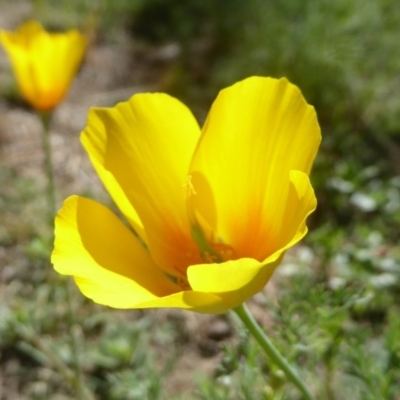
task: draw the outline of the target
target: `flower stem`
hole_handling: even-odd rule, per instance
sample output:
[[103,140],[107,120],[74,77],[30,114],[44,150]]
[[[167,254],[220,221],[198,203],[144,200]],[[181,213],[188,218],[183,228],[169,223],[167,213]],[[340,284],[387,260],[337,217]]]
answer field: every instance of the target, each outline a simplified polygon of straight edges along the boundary
[[44,163],[45,172],[47,177],[47,210],[49,218],[52,222],[56,213],[56,206],[54,177],[53,170],[51,154],[50,133],[49,127],[51,115],[52,114],[48,112],[44,112],[40,114],[43,127],[43,141]]
[[284,371],[286,376],[301,392],[306,400],[314,400],[313,396],[308,389],[305,384],[294,370],[276,348],[255,320],[244,303],[243,304],[233,309],[238,316],[263,349],[264,351],[279,368]]
[[[90,391],[85,385],[83,378],[82,370],[80,360],[78,340],[75,335],[74,328],[75,321],[70,289],[67,281],[64,281],[65,291],[68,312],[69,332],[74,371],[75,375],[70,380],[76,391],[77,398],[80,400],[92,400],[93,398]],[[52,155],[50,139],[50,130],[49,128],[51,116],[51,112],[42,112],[40,115],[43,127],[43,141],[44,167],[47,178],[47,211],[50,223],[53,226],[56,211],[56,190],[54,181],[54,177],[52,161]],[[63,369],[63,364],[61,364],[53,357],[52,362],[65,374],[67,373]]]

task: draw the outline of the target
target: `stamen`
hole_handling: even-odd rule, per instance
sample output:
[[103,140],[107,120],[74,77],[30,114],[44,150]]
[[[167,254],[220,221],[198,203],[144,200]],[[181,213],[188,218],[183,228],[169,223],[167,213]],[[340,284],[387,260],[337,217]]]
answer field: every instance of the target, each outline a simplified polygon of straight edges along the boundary
[[233,247],[227,244],[220,242],[216,242],[212,241],[212,245],[218,252],[223,260],[224,261],[226,261],[231,260],[235,258],[235,253]]
[[196,192],[192,183],[192,176],[190,175],[188,175],[186,179],[186,182],[183,186],[186,196],[187,197],[189,197],[193,195],[197,195],[197,192]]
[[219,252],[209,243],[202,229],[198,223],[196,223],[191,227],[191,231],[192,237],[198,247],[200,251],[201,256],[206,263],[220,263],[224,261],[221,256]]
[[178,280],[177,284],[184,290],[191,290],[191,288],[187,280],[186,279],[178,278]]
[[[191,235],[200,253],[200,258],[206,263],[221,263],[229,260],[233,258],[234,254],[233,248],[231,246],[227,245],[220,241],[216,242],[210,237],[210,231],[207,235],[198,221],[195,213],[196,209],[190,196],[197,195],[197,194],[192,183],[192,176],[188,175],[186,178],[186,182],[183,186],[185,191],[187,212],[189,223],[191,227]],[[212,232],[211,236],[213,236]]]

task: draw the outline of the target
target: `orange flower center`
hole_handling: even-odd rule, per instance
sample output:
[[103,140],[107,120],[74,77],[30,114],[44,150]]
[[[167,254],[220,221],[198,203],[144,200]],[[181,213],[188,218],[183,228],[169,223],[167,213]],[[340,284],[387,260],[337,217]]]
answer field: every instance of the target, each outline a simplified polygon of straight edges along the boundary
[[187,268],[192,265],[207,263],[221,263],[235,258],[235,251],[231,245],[223,243],[220,239],[215,239],[212,232],[205,233],[202,227],[198,221],[195,214],[192,202],[193,198],[197,193],[192,182],[192,176],[188,175],[185,182],[182,186],[186,202],[188,219],[191,227],[191,234],[193,241],[188,242],[185,240],[180,244],[186,248],[183,254],[184,256],[181,260],[181,264],[174,267],[176,273],[175,275],[177,283],[184,289],[191,289],[187,279]]

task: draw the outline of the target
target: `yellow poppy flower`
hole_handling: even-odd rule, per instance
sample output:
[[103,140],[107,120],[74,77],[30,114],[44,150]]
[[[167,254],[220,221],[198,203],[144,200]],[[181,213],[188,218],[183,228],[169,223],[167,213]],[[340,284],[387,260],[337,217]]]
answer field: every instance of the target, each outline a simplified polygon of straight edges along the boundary
[[316,200],[308,177],[320,140],[320,131],[314,109],[306,103],[298,88],[283,79],[252,77],[221,91],[214,103],[202,130],[189,110],[177,100],[165,94],[138,94],[110,109],[96,108],[90,110],[87,125],[80,138],[97,172],[131,227],[126,225],[106,207],[86,198],[74,196],[67,199],[56,218],[55,247],[52,257],[54,268],[61,274],[72,275],[83,294],[98,303],[117,308],[175,307],[206,313],[221,313],[239,305],[262,289],[281,260],[285,251],[299,241],[307,233],[306,218],[316,208]]
[[71,30],[65,33],[47,33],[40,24],[32,20],[23,25],[15,32],[0,31],[0,41],[7,53],[11,61],[16,79],[22,94],[26,101],[35,109],[39,111],[50,111],[63,100],[71,84],[85,53],[87,43],[85,38],[76,30]]

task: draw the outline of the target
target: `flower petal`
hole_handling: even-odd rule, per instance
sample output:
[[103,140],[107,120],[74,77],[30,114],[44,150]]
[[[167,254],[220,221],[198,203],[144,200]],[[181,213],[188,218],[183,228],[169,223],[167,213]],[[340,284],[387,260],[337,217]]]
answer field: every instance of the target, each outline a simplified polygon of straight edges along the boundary
[[284,236],[275,237],[278,225],[281,231],[287,230],[291,232],[298,228],[293,221],[283,218],[289,204],[286,199],[290,191],[290,170],[297,170],[309,174],[320,140],[320,132],[314,109],[306,103],[299,89],[284,79],[278,79],[253,77],[238,83],[220,92],[210,111],[190,168],[193,186],[197,196],[192,196],[191,203],[206,232],[212,231],[216,234],[212,241],[221,241],[231,246],[235,251],[235,258],[249,257],[262,261],[275,252],[284,244],[280,239]]
[[283,216],[281,220],[275,219],[269,226],[269,235],[274,238],[275,246],[279,249],[291,247],[303,238],[307,234],[306,218],[316,209],[317,201],[308,176],[304,172],[292,170],[290,173],[290,181],[289,190],[286,198],[286,202],[282,202],[281,209],[276,211]]
[[276,254],[268,260],[263,263],[251,258],[244,258],[236,260],[224,262],[220,264],[211,264],[193,265],[188,268],[188,279],[193,290],[207,293],[211,293],[217,296],[227,305],[228,309],[236,307],[244,302],[260,291],[267,283],[276,267],[280,263],[283,253]]
[[[197,260],[192,255],[198,253],[191,237],[186,212],[184,187],[191,158],[200,134],[200,130],[195,119],[186,106],[168,95],[156,93],[157,94],[139,94],[111,109],[92,109],[89,114],[88,125],[82,135],[82,142],[89,155],[94,166],[108,190],[125,216],[146,242],[156,263],[167,272],[184,279],[186,275],[186,267]],[[143,224],[146,233],[140,230],[140,220]]]
[[179,308],[197,312],[199,313],[216,314],[227,312],[231,307],[225,303],[221,297],[213,294],[197,291],[182,291],[184,292],[177,293],[164,297],[148,301],[135,306],[135,308]]
[[33,69],[30,63],[30,48],[33,46],[32,39],[41,35],[43,31],[42,27],[39,23],[31,21],[21,26],[16,32],[0,31],[0,42],[4,48],[8,55],[12,64],[15,76],[22,94],[25,99],[31,104],[33,105],[36,97],[37,96]]
[[55,248],[52,255],[52,262],[56,271],[62,274],[74,276],[76,282],[83,293],[98,303],[118,308],[132,308],[141,303],[153,301],[180,291],[180,287],[175,284],[156,266],[145,249],[134,235],[109,209],[92,200],[76,196],[72,196],[66,200],[61,210],[56,217],[55,240]]

